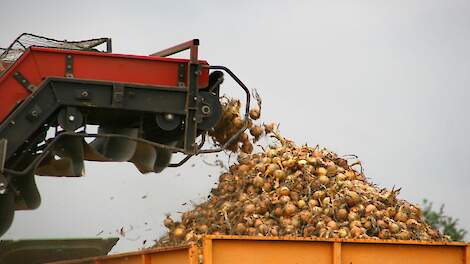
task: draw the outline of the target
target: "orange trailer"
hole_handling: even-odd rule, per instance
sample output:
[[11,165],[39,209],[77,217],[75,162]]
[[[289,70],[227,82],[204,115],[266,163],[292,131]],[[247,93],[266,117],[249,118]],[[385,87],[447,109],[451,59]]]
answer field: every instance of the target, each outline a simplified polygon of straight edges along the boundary
[[54,262],[53,264],[174,264],[230,264],[235,263],[250,264],[269,263],[274,264],[279,263],[286,264],[290,263],[303,264],[370,264],[374,263],[387,264],[416,264],[420,263],[433,264],[470,264],[470,244],[461,242],[430,242],[383,240],[322,239],[316,238],[272,237],[226,236],[217,236],[212,235],[204,237],[202,246],[194,245],[152,249],[128,253],[70,261]]

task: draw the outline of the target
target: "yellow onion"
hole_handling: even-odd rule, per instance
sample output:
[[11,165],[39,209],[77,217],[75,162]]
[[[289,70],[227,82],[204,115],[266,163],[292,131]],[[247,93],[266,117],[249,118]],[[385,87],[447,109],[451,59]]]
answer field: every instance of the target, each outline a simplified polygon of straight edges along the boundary
[[297,208],[294,204],[290,203],[287,203],[284,208],[284,215],[289,216],[290,216],[294,215],[297,210]]
[[319,182],[324,185],[327,185],[330,181],[330,180],[327,176],[323,175],[322,175],[320,176],[319,177]]
[[263,186],[265,182],[264,183],[264,178],[263,178],[258,175],[254,177],[253,180],[253,184],[258,187],[262,187]]
[[344,238],[348,236],[348,231],[346,229],[343,228],[339,229],[338,234],[338,235],[340,238]]
[[297,201],[297,207],[301,209],[302,209],[306,206],[306,202],[302,199],[301,199]]
[[180,227],[175,228],[173,232],[174,237],[178,239],[182,239],[185,235],[186,231],[184,227],[178,226]]
[[347,219],[348,215],[348,211],[346,209],[342,208],[338,209],[336,213],[336,218],[337,216],[338,220],[343,221]]
[[252,108],[249,112],[249,115],[251,119],[256,120],[260,118],[260,114],[261,112],[259,108],[258,107],[254,107],[256,108]]
[[279,194],[282,195],[288,196],[290,193],[290,192],[289,188],[284,186],[285,187],[281,187],[279,191]]
[[254,204],[248,203],[250,204],[246,204],[244,207],[244,212],[246,215],[250,215],[250,214],[254,213],[254,212],[256,208]]
[[323,167],[318,167],[315,172],[317,176],[326,176],[327,174],[327,169],[326,169]]
[[164,219],[164,223],[163,221],[165,227],[170,228],[172,228],[174,226],[174,222],[172,218],[171,220],[171,217],[169,215]]
[[336,222],[334,221],[330,221],[327,223],[327,227],[332,230],[337,230],[338,228],[338,226]]

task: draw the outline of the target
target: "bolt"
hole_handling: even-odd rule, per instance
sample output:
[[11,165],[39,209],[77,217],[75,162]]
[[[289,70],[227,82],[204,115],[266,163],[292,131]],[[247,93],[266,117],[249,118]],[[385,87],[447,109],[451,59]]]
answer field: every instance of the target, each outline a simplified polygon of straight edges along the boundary
[[71,115],[70,116],[69,114],[68,119],[70,122],[74,122],[75,120],[75,116]]
[[170,113],[168,113],[164,115],[164,118],[168,121],[172,121],[174,119],[174,115]]
[[86,91],[82,91],[81,96],[84,97],[88,97],[88,92]]
[[4,182],[0,182],[0,194],[5,194],[7,189],[6,186],[6,184]]
[[203,107],[202,105],[201,112],[206,115],[210,113],[211,111],[210,107],[206,105],[204,105]]
[[34,109],[31,113],[31,114],[33,117],[37,117],[38,116],[38,112],[35,110]]

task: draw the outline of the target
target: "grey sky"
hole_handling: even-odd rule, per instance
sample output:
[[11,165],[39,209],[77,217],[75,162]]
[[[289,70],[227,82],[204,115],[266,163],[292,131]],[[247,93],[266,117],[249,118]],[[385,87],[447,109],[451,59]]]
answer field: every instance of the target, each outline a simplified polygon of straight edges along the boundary
[[[382,187],[402,187],[401,197],[414,202],[427,198],[437,204],[445,203],[448,214],[459,218],[462,226],[470,231],[470,212],[466,203],[470,181],[468,166],[470,155],[469,93],[470,75],[470,1],[443,1],[426,0],[416,1],[142,1],[37,1],[3,0],[0,33],[0,46],[5,46],[23,31],[69,40],[108,36],[113,38],[114,51],[118,53],[146,54],[192,38],[201,38],[200,56],[213,64],[222,64],[231,68],[250,87],[257,88],[263,99],[263,119],[280,122],[283,133],[299,143],[320,144],[341,154],[357,154],[364,163],[366,175]],[[39,210],[18,213],[12,228],[5,236],[9,238],[61,237],[93,237],[101,230],[105,231],[101,236],[116,235],[115,230],[123,226],[134,228],[115,250],[137,249],[143,240],[155,238],[164,230],[160,223],[165,213],[174,213],[185,208],[182,203],[203,198],[215,182],[218,169],[205,165],[198,157],[183,168],[167,170],[159,175],[140,175],[130,164],[87,164],[87,176],[80,179],[37,179],[43,198],[43,204]],[[223,90],[228,94],[241,95],[229,81]]]

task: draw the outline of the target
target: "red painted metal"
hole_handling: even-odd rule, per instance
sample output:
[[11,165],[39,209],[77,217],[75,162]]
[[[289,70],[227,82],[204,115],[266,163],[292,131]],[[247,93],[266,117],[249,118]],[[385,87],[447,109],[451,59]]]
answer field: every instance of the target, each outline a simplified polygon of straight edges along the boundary
[[[31,92],[22,86],[13,76],[13,72],[19,72],[32,84],[39,87],[44,80],[49,77],[64,77],[66,66],[66,55],[70,54],[73,55],[73,72],[74,78],[79,79],[105,81],[109,81],[121,83],[133,83],[147,85],[153,85],[163,87],[178,87],[178,65],[182,63],[188,64],[190,59],[181,59],[117,54],[46,48],[32,47],[25,52],[16,62],[0,79],[0,123],[6,118],[20,102],[29,96]],[[209,70],[206,68],[202,68],[198,83],[200,89],[208,86],[208,80]],[[204,66],[209,64],[205,61],[197,61]]]

